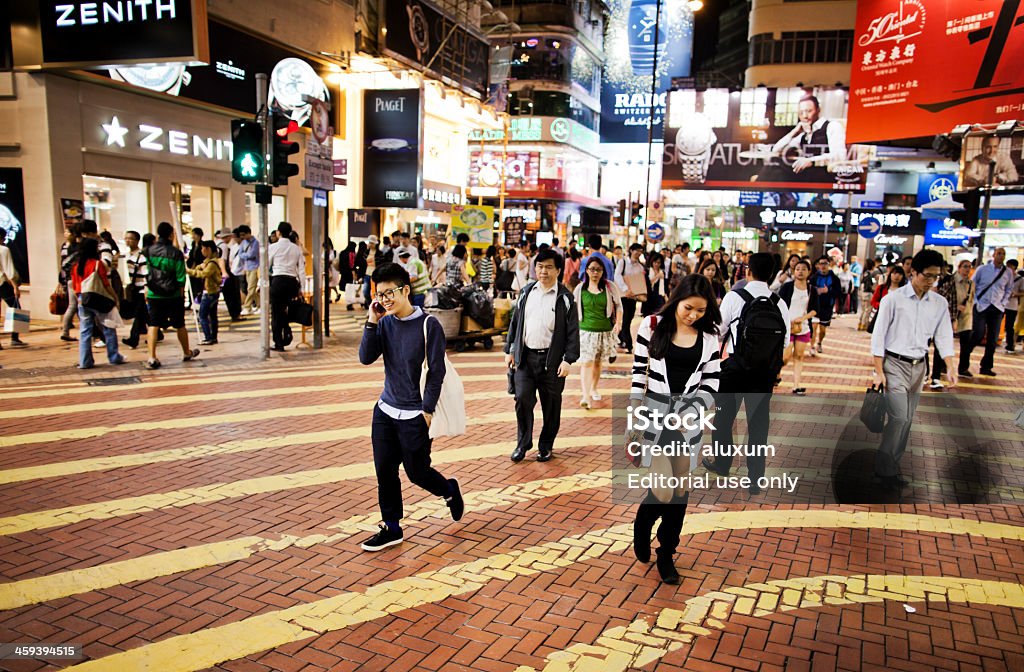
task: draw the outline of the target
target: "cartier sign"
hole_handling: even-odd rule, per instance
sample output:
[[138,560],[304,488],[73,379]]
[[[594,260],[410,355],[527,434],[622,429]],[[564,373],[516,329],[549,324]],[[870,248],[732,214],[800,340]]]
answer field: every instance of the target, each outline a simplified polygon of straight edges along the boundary
[[27,69],[58,67],[98,67],[122,64],[176,62],[209,62],[205,0],[22,0],[12,5],[12,41],[15,67]]

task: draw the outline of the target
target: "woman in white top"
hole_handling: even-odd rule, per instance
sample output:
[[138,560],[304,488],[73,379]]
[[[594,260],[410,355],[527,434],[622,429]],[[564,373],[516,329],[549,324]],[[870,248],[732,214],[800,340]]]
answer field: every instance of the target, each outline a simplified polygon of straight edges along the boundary
[[642,303],[647,300],[647,288],[646,269],[640,259],[644,247],[638,243],[634,243],[629,248],[628,257],[622,259],[616,265],[615,271],[616,275],[615,282],[622,291],[623,316],[622,325],[619,335],[620,346],[627,352],[633,351],[632,323],[636,313],[636,307],[638,302]]
[[[637,333],[631,395],[634,408],[641,403],[649,409],[661,408],[683,415],[717,407],[712,395],[719,390],[720,358],[718,334],[721,317],[711,284],[703,275],[691,274],[681,280],[660,313],[643,319]],[[657,568],[664,583],[676,585],[679,581],[673,558],[678,544],[688,501],[689,487],[651,489],[638,508],[634,525],[634,553],[640,562],[650,562],[651,534],[655,521],[662,518],[658,531]],[[696,466],[700,449],[687,456],[650,456],[649,463],[652,473],[679,478],[688,476]],[[651,428],[631,440],[642,444],[666,446],[675,441],[693,446],[703,445],[700,425],[695,430],[659,431]]]
[[778,292],[783,284],[790,281],[794,278],[794,270],[796,263],[802,258],[797,254],[791,254],[788,259],[785,267],[779,271],[774,280],[769,286],[772,291]]
[[810,261],[799,259],[792,269],[794,279],[782,285],[778,295],[787,303],[791,317],[791,342],[786,349],[784,357],[786,362],[792,362],[794,385],[792,393],[798,396],[805,396],[806,390],[800,383],[802,367],[808,345],[811,341],[810,319],[816,315],[818,306],[818,293],[810,290],[808,279],[811,272]]

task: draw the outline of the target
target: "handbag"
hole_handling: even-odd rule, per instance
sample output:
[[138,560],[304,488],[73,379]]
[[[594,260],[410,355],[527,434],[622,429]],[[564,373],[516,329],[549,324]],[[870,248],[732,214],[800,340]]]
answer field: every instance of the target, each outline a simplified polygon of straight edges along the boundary
[[116,296],[103,280],[98,270],[100,261],[93,270],[81,283],[81,297],[80,302],[82,306],[94,310],[98,313],[103,314],[109,313],[117,304]]
[[627,288],[627,292],[633,296],[628,298],[632,298],[641,303],[647,301],[647,283],[644,274],[631,274],[622,276]]
[[355,284],[351,283],[346,285],[345,290],[345,300],[347,305],[363,304],[362,286],[362,284]]
[[292,323],[296,323],[306,327],[311,327],[313,324],[313,306],[300,299],[295,299],[289,302],[287,309],[288,322]]
[[870,432],[877,433],[881,433],[884,428],[887,413],[884,389],[883,385],[873,385],[866,390],[866,394],[860,412],[860,419]]
[[[445,373],[442,386],[429,429],[428,435],[431,439],[443,436],[454,436],[464,434],[466,430],[465,393],[463,382],[446,354],[444,355]],[[420,384],[421,397],[424,392],[429,371],[427,344],[427,321],[434,318],[427,316],[424,320],[423,332],[424,336],[424,356]]]
[[50,295],[48,308],[51,315],[58,316],[62,316],[67,310],[69,306],[69,299],[66,288],[63,284],[58,284],[54,292]]

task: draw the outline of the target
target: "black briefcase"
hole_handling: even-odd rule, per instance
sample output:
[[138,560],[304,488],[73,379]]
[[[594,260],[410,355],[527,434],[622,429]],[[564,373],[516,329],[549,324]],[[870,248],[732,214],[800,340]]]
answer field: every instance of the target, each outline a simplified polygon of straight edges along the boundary
[[884,428],[887,413],[884,389],[881,385],[874,385],[867,389],[860,413],[860,418],[869,431],[876,433],[881,433]]
[[298,300],[292,300],[288,306],[288,322],[295,323],[308,327],[313,326],[313,308],[311,304]]

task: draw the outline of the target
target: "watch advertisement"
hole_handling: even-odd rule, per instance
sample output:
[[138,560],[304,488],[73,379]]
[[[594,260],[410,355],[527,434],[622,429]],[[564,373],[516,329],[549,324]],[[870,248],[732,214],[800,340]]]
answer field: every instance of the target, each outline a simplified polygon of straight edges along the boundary
[[[685,0],[610,0],[604,42],[606,61],[602,73],[601,102],[601,143],[647,143],[651,116],[652,68],[657,79],[655,86],[653,139],[662,138],[662,123],[665,112],[665,92],[670,88],[672,79],[690,75],[693,34],[693,15]],[[660,22],[658,15],[659,3],[661,7]]]
[[1009,119],[1019,119],[1024,108],[1024,35],[1019,0],[861,0],[857,5],[851,84],[850,139],[855,142],[882,141],[947,133],[961,123],[996,123]]
[[10,250],[13,263],[22,283],[29,283],[29,272],[26,233],[25,206],[22,168],[0,168],[0,238]]
[[363,207],[391,207],[414,208],[419,207],[420,183],[420,155],[422,122],[420,89],[364,90]]
[[348,238],[353,239],[366,238],[372,235],[378,235],[380,228],[380,210],[376,209],[348,209]]
[[[306,95],[330,103],[330,94],[324,79],[329,72],[326,62],[309,59],[297,52],[211,19],[209,23],[210,49],[209,65],[164,64],[106,68],[97,73],[118,81],[153,91],[198,101],[249,114],[255,115],[255,74],[266,72],[269,76],[269,101],[271,106],[283,110],[300,125],[308,125],[312,111],[311,105],[302,98]],[[331,126],[341,128],[331,112]]]
[[64,0],[15,0],[12,4],[12,42],[15,67],[29,69],[65,67],[93,68],[116,64],[179,62],[206,62],[208,57],[206,0],[187,0],[76,2]]
[[384,3],[384,19],[380,41],[383,52],[422,70],[428,70],[450,84],[483,97],[487,97],[488,87],[490,45],[484,37],[471,32],[432,5],[421,0],[390,0]]
[[759,87],[731,92],[727,89],[682,89],[669,92],[663,156],[662,189],[733,189],[745,191],[781,191],[862,193],[865,188],[869,147],[847,145],[846,138],[847,93],[843,90],[820,87],[779,89]]
[[[964,139],[961,159],[959,189],[969,189],[987,186],[989,165],[994,162],[993,187],[1018,187],[1024,185],[1024,134],[1011,137],[999,137],[992,135],[969,135]],[[1024,102],[1024,92],[1020,99]]]

